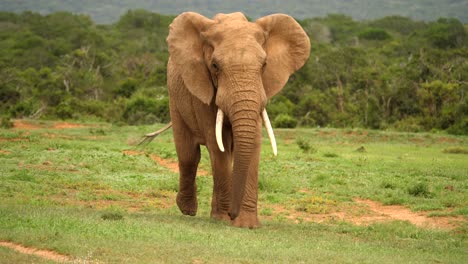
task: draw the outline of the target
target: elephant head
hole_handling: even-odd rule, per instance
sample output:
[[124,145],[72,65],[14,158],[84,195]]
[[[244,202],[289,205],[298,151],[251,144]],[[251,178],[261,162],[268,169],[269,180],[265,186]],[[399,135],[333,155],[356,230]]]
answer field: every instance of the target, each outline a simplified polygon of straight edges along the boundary
[[196,13],[188,12],[178,16],[170,26],[170,32],[167,39],[171,61],[178,69],[185,85],[190,92],[203,103],[214,106],[219,110],[216,130],[218,146],[224,152],[224,146],[220,136],[223,122],[229,122],[232,128],[233,144],[233,189],[239,191],[233,192],[230,214],[232,220],[238,215],[244,194],[247,176],[252,162],[258,162],[258,151],[261,143],[258,136],[261,132],[262,115],[267,127],[270,126],[265,108],[268,99],[280,91],[292,73],[301,68],[309,57],[310,49],[309,38],[298,23],[290,16],[279,14],[271,15],[261,18],[254,22],[249,22],[242,13],[220,14],[210,19]]

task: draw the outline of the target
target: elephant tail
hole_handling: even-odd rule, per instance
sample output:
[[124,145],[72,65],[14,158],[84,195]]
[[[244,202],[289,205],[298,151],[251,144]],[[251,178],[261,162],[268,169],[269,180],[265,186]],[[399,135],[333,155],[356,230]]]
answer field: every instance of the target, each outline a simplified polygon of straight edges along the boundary
[[146,134],[143,138],[138,144],[139,145],[144,145],[148,144],[156,137],[160,134],[172,127],[172,121],[170,122],[162,128],[154,132]]

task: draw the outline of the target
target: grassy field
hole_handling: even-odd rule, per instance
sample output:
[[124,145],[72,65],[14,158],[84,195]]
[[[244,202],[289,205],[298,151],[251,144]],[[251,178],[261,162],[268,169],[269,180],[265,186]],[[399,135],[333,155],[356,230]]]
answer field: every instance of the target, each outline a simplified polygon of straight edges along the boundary
[[[129,126],[119,127],[103,123],[74,124],[54,122],[24,122],[17,122],[18,128],[0,129],[0,240],[40,249],[47,249],[67,256],[76,263],[354,263],[466,263],[468,226],[468,138],[434,134],[415,134],[352,129],[316,129],[276,130],[279,155],[273,158],[266,135],[263,144],[259,184],[260,216],[263,226],[254,230],[238,229],[209,218],[212,184],[207,153],[203,151],[201,164],[202,176],[197,177],[199,196],[199,211],[196,217],[182,216],[175,205],[178,177],[174,164],[177,159],[173,145],[171,132],[167,132],[145,147],[134,147],[143,134],[153,131],[157,126]],[[49,260],[0,246],[0,263],[54,263]]]

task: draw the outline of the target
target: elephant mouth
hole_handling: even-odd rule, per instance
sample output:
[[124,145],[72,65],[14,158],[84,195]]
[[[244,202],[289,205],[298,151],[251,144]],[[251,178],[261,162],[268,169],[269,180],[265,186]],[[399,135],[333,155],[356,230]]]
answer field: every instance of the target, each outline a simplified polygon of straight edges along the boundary
[[[217,144],[221,152],[225,151],[224,145],[222,139],[222,130],[224,118],[224,114],[222,110],[218,108],[218,110],[216,118],[216,123],[215,132]],[[266,109],[263,109],[262,114],[262,118],[264,122],[265,127],[267,131],[273,152],[274,156],[277,156],[277,148],[276,141],[270,120],[269,119]]]

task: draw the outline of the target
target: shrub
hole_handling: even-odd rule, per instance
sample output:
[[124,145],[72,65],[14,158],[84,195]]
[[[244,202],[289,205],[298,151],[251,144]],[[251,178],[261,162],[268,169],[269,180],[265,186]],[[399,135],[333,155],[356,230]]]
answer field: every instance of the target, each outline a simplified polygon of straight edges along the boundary
[[447,148],[443,150],[443,153],[454,154],[468,154],[468,149],[461,147],[450,147],[452,148]]
[[414,117],[410,117],[405,119],[397,121],[393,124],[393,126],[396,130],[404,132],[420,132],[424,131],[424,128],[420,125],[420,121],[416,118]]
[[424,197],[428,198],[431,197],[432,197],[432,195],[429,190],[427,183],[423,182],[419,182],[414,185],[409,187],[408,189],[408,193],[413,196]]
[[338,154],[330,152],[327,152],[323,154],[324,157],[333,158],[338,157]]
[[268,113],[268,114],[273,121],[278,115],[285,114],[292,116],[295,110],[296,106],[286,97],[282,95],[279,95],[272,98],[267,107]]
[[363,39],[372,40],[385,40],[391,38],[390,34],[385,31],[385,30],[378,28],[370,28],[361,32],[358,36]]
[[149,124],[157,122],[167,122],[170,120],[169,111],[169,102],[167,97],[164,97],[156,99],[151,98],[137,97],[127,102],[122,116],[124,120],[129,124],[133,125],[142,124]]
[[10,118],[11,117],[4,115],[6,116],[2,116],[0,122],[0,127],[5,128],[12,128],[14,124],[13,123]]
[[273,126],[277,128],[292,128],[296,127],[297,123],[297,120],[290,116],[286,114],[280,114],[275,118],[273,122]]
[[119,86],[116,92],[117,95],[122,96],[128,98],[137,90],[138,82],[136,79],[132,78],[127,78],[129,79],[122,80],[119,84]]
[[10,107],[9,112],[10,113],[12,117],[19,118],[25,117],[30,115],[33,114],[34,110],[33,111],[34,107],[32,100],[28,100],[26,101],[22,101]]
[[301,150],[305,153],[313,153],[318,152],[316,151],[318,150],[311,146],[311,145],[309,141],[303,138],[297,138],[296,141],[296,143]]
[[447,131],[449,134],[458,135],[468,135],[468,118],[463,118],[447,129]]
[[69,102],[70,101],[64,101],[66,102],[61,102],[55,109],[55,113],[59,119],[69,119],[73,117],[73,115],[74,111]]

